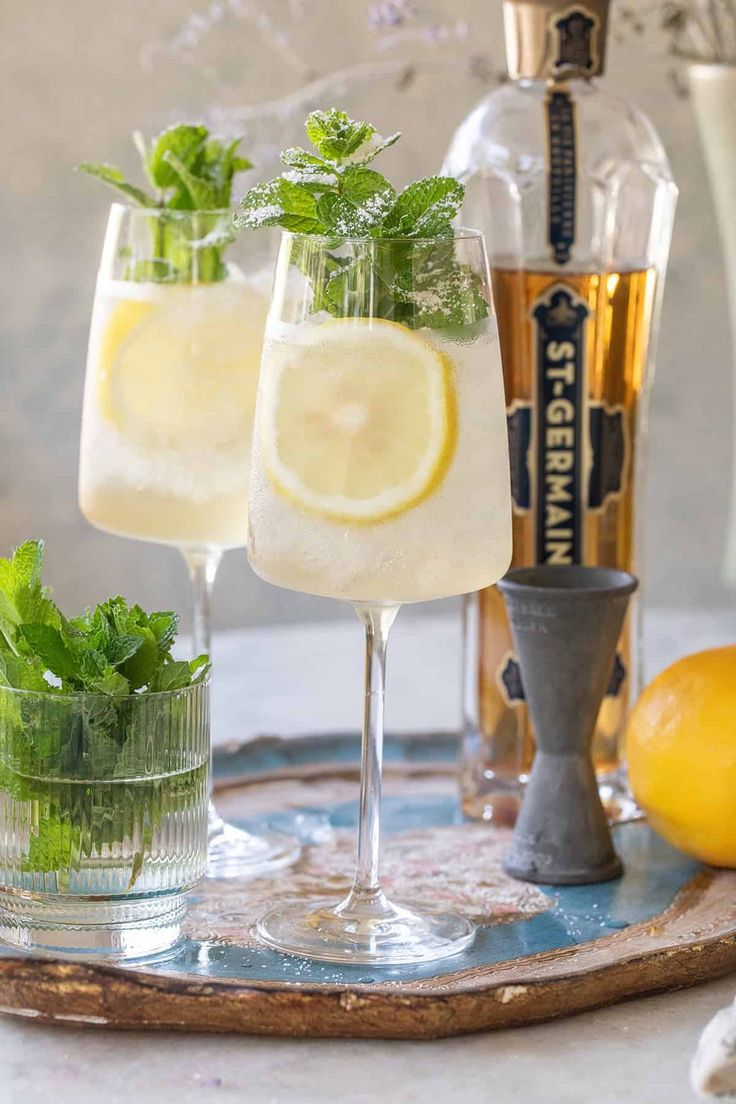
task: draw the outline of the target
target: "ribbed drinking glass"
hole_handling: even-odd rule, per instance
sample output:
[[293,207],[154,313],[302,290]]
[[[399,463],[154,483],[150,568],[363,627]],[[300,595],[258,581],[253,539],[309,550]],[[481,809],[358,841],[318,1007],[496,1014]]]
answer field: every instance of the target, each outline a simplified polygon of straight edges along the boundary
[[0,938],[27,949],[72,954],[136,957],[162,952],[178,939],[185,910],[185,893],[203,877],[206,868],[209,737],[209,685],[198,684],[180,690],[119,696],[85,693],[32,692],[0,687]]

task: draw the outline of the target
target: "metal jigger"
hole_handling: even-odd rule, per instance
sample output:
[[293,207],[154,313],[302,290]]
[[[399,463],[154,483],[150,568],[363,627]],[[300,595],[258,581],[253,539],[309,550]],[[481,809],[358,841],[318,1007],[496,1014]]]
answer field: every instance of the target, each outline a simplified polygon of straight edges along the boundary
[[534,726],[537,751],[505,865],[506,872],[522,880],[554,884],[581,884],[609,880],[622,874],[622,863],[615,853],[592,762],[591,745],[598,712],[613,669],[616,648],[630,596],[638,585],[636,578],[626,572],[598,567],[542,565],[511,570],[498,584],[507,607],[526,698]]

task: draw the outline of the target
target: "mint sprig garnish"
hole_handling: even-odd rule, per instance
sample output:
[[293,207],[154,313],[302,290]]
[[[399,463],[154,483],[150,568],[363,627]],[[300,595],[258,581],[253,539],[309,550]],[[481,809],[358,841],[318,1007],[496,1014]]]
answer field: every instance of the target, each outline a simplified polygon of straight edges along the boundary
[[[171,282],[209,282],[224,279],[227,272],[221,252],[234,239],[229,226],[213,231],[218,219],[211,213],[230,209],[233,181],[237,173],[253,168],[251,162],[237,151],[243,138],[227,139],[213,135],[205,125],[182,123],[165,129],[149,141],[138,131],[133,134],[133,140],[140,157],[146,187],[130,182],[118,167],[105,163],[82,162],[75,169],[95,177],[119,191],[131,203],[151,210],[152,252],[150,257],[138,258],[127,266],[124,278],[142,281]],[[190,212],[200,217],[191,219],[179,217],[174,212]]]
[[30,541],[21,545],[9,560],[0,558],[0,685],[56,693],[87,691],[100,694],[123,695],[184,688],[207,675],[208,657],[200,656],[189,664],[172,659],[171,650],[178,631],[178,614],[167,610],[148,614],[138,605],[129,606],[123,597],[112,597],[80,616],[67,619],[51,598],[41,579],[44,551],[44,541]]
[[241,201],[242,212],[236,215],[236,226],[249,228],[277,225],[299,233],[379,238],[399,235],[409,237],[439,237],[452,235],[451,222],[462,204],[463,186],[450,178],[433,177],[408,186],[399,194],[384,176],[368,166],[383,151],[400,139],[400,132],[384,140],[371,124],[353,120],[344,112],[333,109],[327,112],[314,111],[307,118],[304,129],[318,153],[314,154],[300,148],[289,148],[280,155],[288,171],[274,179],[250,189]]
[[[254,229],[276,225],[297,234],[324,237],[335,244],[326,264],[306,242],[292,254],[295,262],[311,281],[314,311],[325,310],[335,316],[359,314],[369,280],[372,288],[371,305],[372,315],[396,321],[414,328],[464,326],[486,316],[487,308],[480,280],[470,267],[457,261],[452,223],[462,206],[465,188],[451,177],[434,176],[416,181],[398,192],[387,178],[370,166],[377,156],[400,139],[400,132],[383,139],[372,124],[351,119],[344,111],[312,111],[305,123],[306,133],[316,152],[291,147],[280,154],[286,170],[278,177],[249,189],[234,220],[239,228]],[[356,245],[350,258],[339,255],[338,246],[343,239],[365,239],[366,249]],[[447,238],[447,248],[438,251],[435,243]]]
[[236,173],[252,168],[251,162],[236,152],[243,138],[225,139],[212,135],[205,125],[182,123],[165,129],[148,142],[140,132],[134,132],[133,138],[150,191],[129,182],[116,166],[83,161],[76,169],[98,178],[120,191],[129,199],[142,206],[172,210],[209,210],[226,209],[230,207],[233,180]]
[[[29,541],[19,547],[10,559],[0,559],[0,686],[60,696],[87,691],[99,697],[89,699],[83,742],[72,732],[60,736],[51,706],[48,732],[29,698],[0,694],[0,788],[17,801],[37,801],[44,814],[33,832],[24,864],[29,871],[56,871],[71,849],[83,857],[122,841],[134,821],[147,825],[130,881],[135,879],[160,818],[174,809],[197,779],[186,774],[171,778],[164,751],[157,752],[152,730],[142,734],[130,705],[130,695],[182,689],[205,680],[210,667],[207,655],[189,661],[173,659],[172,649],[178,630],[178,616],[170,611],[147,612],[117,595],[76,617],[66,618],[42,583],[43,541]],[[148,753],[147,772],[159,778],[130,788],[125,800],[141,805],[139,818],[133,809],[93,806],[85,806],[83,786],[48,786],[48,755],[58,755],[61,746],[64,762],[54,762],[54,775],[72,779],[78,777],[103,780],[129,777],[131,762],[140,761],[141,747]],[[161,704],[161,720],[164,724],[170,704]],[[150,713],[148,723],[155,728],[156,718]]]

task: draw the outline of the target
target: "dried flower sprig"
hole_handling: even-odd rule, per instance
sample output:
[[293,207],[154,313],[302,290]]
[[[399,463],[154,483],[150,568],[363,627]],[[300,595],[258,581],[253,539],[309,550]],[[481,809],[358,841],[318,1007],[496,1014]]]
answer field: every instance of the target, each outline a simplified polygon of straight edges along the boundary
[[619,25],[625,32],[644,33],[651,22],[655,22],[668,38],[673,55],[679,58],[707,63],[736,64],[736,0],[652,0],[650,4],[622,5],[618,10]]

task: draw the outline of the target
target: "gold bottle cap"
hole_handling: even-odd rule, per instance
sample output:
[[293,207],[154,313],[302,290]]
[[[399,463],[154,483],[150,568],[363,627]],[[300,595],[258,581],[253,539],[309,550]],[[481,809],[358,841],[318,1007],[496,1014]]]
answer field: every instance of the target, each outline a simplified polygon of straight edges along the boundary
[[599,75],[604,69],[609,0],[504,0],[504,21],[508,72],[512,79],[525,78],[529,79],[542,78],[561,80]]

